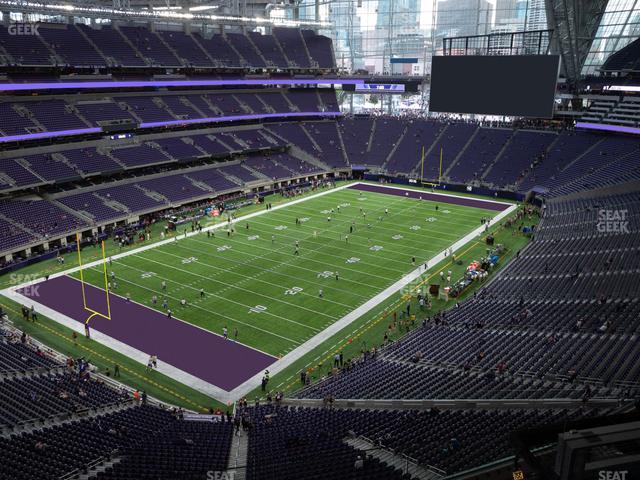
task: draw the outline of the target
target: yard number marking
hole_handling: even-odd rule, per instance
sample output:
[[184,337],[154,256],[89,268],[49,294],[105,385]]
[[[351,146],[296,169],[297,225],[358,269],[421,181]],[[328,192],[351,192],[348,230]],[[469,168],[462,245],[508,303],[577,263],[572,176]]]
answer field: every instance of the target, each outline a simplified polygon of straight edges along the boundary
[[285,291],[285,295],[295,295],[303,291],[303,288],[294,286],[295,287],[290,288]]

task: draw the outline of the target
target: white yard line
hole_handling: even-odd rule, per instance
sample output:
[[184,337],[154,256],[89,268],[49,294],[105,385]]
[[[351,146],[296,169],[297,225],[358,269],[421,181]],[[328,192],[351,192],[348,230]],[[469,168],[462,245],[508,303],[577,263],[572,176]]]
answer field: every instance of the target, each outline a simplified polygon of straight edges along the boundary
[[[392,295],[421,276],[426,270],[420,266],[311,338],[268,367],[272,376],[282,371],[331,337],[386,300]],[[244,396],[259,386],[263,373],[258,373],[231,391],[227,391],[203,381],[170,365],[159,362],[159,371],[194,389],[223,402],[233,401]],[[39,278],[17,286],[4,289],[0,293],[21,303],[37,306],[37,310],[46,316],[76,331],[84,334],[84,328],[82,324],[20,294],[15,291],[40,282],[45,278]],[[149,355],[93,330],[92,337],[104,345],[145,365]],[[241,222],[283,208],[346,189],[361,182],[348,184],[275,206],[270,210],[262,210],[237,218],[234,223]],[[174,242],[175,237],[111,256],[116,260]],[[450,247],[454,253],[466,244],[483,233],[486,225],[482,225],[454,243]],[[477,201],[502,204],[509,207],[491,219],[491,225],[510,214],[517,208],[516,204],[474,198]],[[446,250],[428,260],[427,267],[435,265],[444,259]],[[79,271],[79,266],[49,276],[54,278]],[[227,222],[203,228],[203,232],[227,227]],[[432,193],[434,195],[467,199],[473,198],[443,193]],[[389,186],[385,188],[423,192],[425,190]],[[179,240],[201,234],[196,231],[181,235]],[[84,265],[84,269],[102,264],[101,259]]]
[[[308,240],[300,240],[300,252],[297,257],[292,253],[288,253],[294,260],[303,258],[306,265],[319,264],[320,266],[314,269],[300,266],[289,262],[280,262],[274,259],[266,258],[270,253],[277,253],[282,254],[284,249],[274,250],[256,243],[248,243],[237,238],[233,240],[241,245],[257,249],[266,251],[266,255],[252,255],[254,260],[262,260],[270,262],[277,262],[281,264],[298,268],[317,273],[325,269],[327,265],[324,261],[313,258],[309,258],[309,253],[320,253],[324,256],[330,257],[340,262],[345,262],[350,257],[354,255],[353,250],[343,256],[332,255],[322,251],[323,249],[332,247],[333,245],[319,242],[315,242],[318,248],[309,248],[306,244],[311,242]],[[385,281],[389,280],[389,276],[371,274],[367,272],[348,267],[346,262],[345,266],[340,269],[345,271],[376,278]],[[360,260],[358,266],[362,265],[388,271],[395,272],[396,277],[398,267],[394,268],[390,267],[384,267]],[[293,250],[293,244],[287,244],[285,248],[292,252]],[[364,252],[359,252],[358,256],[364,256]],[[402,262],[402,266],[406,266],[406,262]],[[372,285],[366,285],[372,288],[376,288]],[[361,285],[362,281],[355,282]],[[332,240],[340,242],[337,238]],[[395,262],[400,263],[398,260],[392,260]],[[205,242],[196,241],[200,244]],[[282,245],[281,241],[278,245]]]
[[[421,276],[426,270],[420,266],[351,312],[293,350],[270,366],[269,371],[272,376],[282,371],[292,364],[365,314],[369,311],[382,303],[395,293]],[[257,387],[260,383],[262,376],[262,371],[230,392],[235,398],[241,398]],[[453,254],[466,244],[484,232],[486,225],[482,225],[454,243],[450,247]],[[490,224],[494,224],[517,209],[517,205],[508,203],[509,207],[492,218]],[[428,260],[427,265],[432,266],[445,259],[446,250]]]
[[[240,320],[234,318],[227,314],[223,315],[232,321],[270,335],[275,336],[295,344],[300,344],[301,342],[278,334],[268,330],[263,329],[253,324],[246,323]],[[159,293],[164,296],[172,299],[179,303],[181,299],[166,292],[158,292],[150,288],[137,284],[138,287],[153,293]],[[149,309],[157,312],[165,316],[167,313],[157,309],[132,300],[130,302],[135,303]],[[189,304],[193,308],[199,309],[213,316],[217,315],[205,308],[201,307],[193,302]],[[127,298],[110,290],[110,295],[114,295],[126,300]],[[189,322],[173,317],[178,320],[193,326],[198,326]],[[308,326],[306,327],[316,331],[320,330]],[[94,287],[104,292],[104,289],[94,286]],[[206,292],[208,295],[213,296],[212,292]],[[132,281],[123,280],[124,282],[133,283]],[[268,355],[273,356],[273,355],[265,352],[261,352]],[[73,277],[69,277],[75,280],[81,281]],[[260,350],[250,346],[259,352]],[[203,328],[199,327],[203,330],[210,331]],[[228,299],[224,298],[224,300],[229,301]],[[284,317],[276,317],[282,319]],[[297,323],[290,320],[290,322]],[[96,269],[96,267],[91,268]]]
[[[256,217],[309,200],[327,195],[350,187],[355,183],[350,183],[291,201],[283,204],[274,206],[271,210],[262,210],[245,215],[236,219],[233,223],[244,221]],[[173,237],[146,245],[114,255],[109,256],[115,260],[140,253],[151,249],[200,234],[200,232],[196,231],[194,232],[187,232],[186,236],[183,234],[177,234]],[[78,271],[82,268],[87,268],[102,264],[103,260],[98,260],[84,264],[82,267],[78,266],[59,272],[51,274],[49,277],[51,279],[70,274]],[[44,277],[33,279],[18,286],[14,286],[1,291],[0,294],[7,290],[15,290],[30,285],[44,281]],[[223,222],[201,229],[204,232],[227,228],[227,222]]]
[[[325,316],[333,318],[331,315],[301,306],[293,304],[284,300],[281,300],[243,288],[242,290],[267,299],[280,302],[295,308],[306,310],[314,314]],[[220,294],[223,290],[218,291],[215,293],[204,289],[204,293],[208,296],[218,298],[223,301],[245,307],[247,310],[251,309],[254,305],[238,302]],[[188,275],[212,281],[214,281],[211,277],[203,275],[149,259],[144,260],[161,265],[164,267],[173,269]],[[269,315],[286,322],[293,323],[305,328],[315,331],[320,330],[306,324],[300,323],[269,312],[263,312],[264,315]],[[179,284],[185,288],[191,289],[195,291],[200,291],[200,289],[190,285],[184,284],[177,280],[165,279],[169,282]],[[167,294],[139,284],[135,285],[148,291],[173,298],[177,298]],[[122,263],[121,264],[130,269],[140,272],[145,273],[145,270]],[[218,283],[225,285],[221,280],[215,280]],[[213,315],[213,312],[200,308],[204,310]],[[124,281],[130,283],[135,283],[125,279]],[[190,305],[194,305],[192,301]],[[178,258],[183,258],[175,255]]]
[[[500,201],[470,196],[458,195],[451,193],[444,193],[440,191],[432,192],[422,189],[410,187],[398,187],[386,184],[381,185],[371,182],[356,182],[348,185],[351,186],[360,184],[367,185],[376,185],[384,188],[388,188],[403,191],[412,191],[432,195],[457,198],[468,200],[475,200],[481,202],[498,204],[508,206],[516,205],[511,202]],[[370,192],[364,191],[364,193],[380,193],[378,192]],[[446,203],[446,199],[442,201]],[[430,199],[429,201],[435,201]]]
[[[256,265],[253,257],[248,261],[243,262],[224,257],[225,261],[234,264],[228,269],[219,266],[206,263],[206,267],[217,270],[216,276],[225,274],[241,276],[246,279],[236,283],[240,283],[244,281],[251,280],[269,285],[274,285],[274,283],[257,278],[258,275],[271,274],[292,279],[297,282],[301,282],[300,278],[281,272],[274,270],[281,265],[293,266],[290,261],[282,262],[271,268],[262,268]],[[255,263],[251,266],[259,271],[253,276],[248,275],[232,270],[237,266],[245,266],[250,263]],[[304,280],[304,282],[324,288],[328,291],[333,288],[322,283],[315,282],[308,280]],[[189,252],[201,253],[206,255],[213,256],[210,252],[198,249],[191,246],[188,249]],[[351,308],[351,305],[346,304],[325,298],[324,301],[344,307]],[[303,291],[302,290],[301,295],[316,298],[316,295]],[[286,290],[292,286],[292,284],[284,285],[276,284]],[[194,240],[193,242],[211,246],[210,243]],[[354,295],[360,298],[369,299],[366,296]]]
[[[380,211],[374,210],[369,207],[365,211],[369,219],[371,219],[371,223],[375,222],[379,224],[379,229],[397,233],[394,229],[384,226],[384,222],[378,222],[378,217],[383,216],[383,218],[394,218],[393,215],[402,215],[411,210],[421,207],[425,208],[428,203],[421,203],[417,200],[416,205],[403,210],[403,213],[392,212],[387,215],[381,215],[380,214],[382,210],[398,203],[402,203],[402,200],[406,200],[405,197],[392,196],[392,198],[398,198],[398,201],[384,204],[379,207]],[[364,218],[359,212],[354,215],[350,215],[345,209],[331,216],[331,222],[339,223],[349,225],[353,219],[360,221]],[[455,235],[446,230],[436,230],[434,224],[430,223],[431,230],[441,235],[446,235],[455,237]],[[437,211],[433,210],[431,214],[423,212],[426,216],[434,216],[442,214],[444,213],[440,210]],[[310,211],[307,215],[311,216],[322,217],[322,213],[318,211]],[[443,215],[454,217],[461,217],[462,215],[451,212]],[[464,215],[464,217],[469,217],[478,220],[480,216],[474,215]],[[381,192],[366,192],[375,195],[389,195]],[[453,205],[456,207],[473,208],[457,205]],[[263,225],[269,225],[261,222],[254,222]],[[495,212],[496,211],[490,210],[485,213]],[[346,208],[352,208],[356,205],[354,205]],[[348,220],[344,218],[348,216]],[[423,220],[415,220],[422,222]],[[361,226],[359,222],[357,226]],[[326,215],[323,216],[326,220]]]
[[[223,401],[227,398],[231,399],[228,392],[221,388],[204,381],[159,359],[157,371],[211,397]],[[84,324],[67,316],[17,292],[6,293],[4,290],[2,293],[17,302],[28,305],[33,305],[38,313],[51,319],[76,332],[80,335],[84,335]],[[91,339],[109,348],[138,362],[146,366],[151,353],[143,352],[99,331],[91,329]]]

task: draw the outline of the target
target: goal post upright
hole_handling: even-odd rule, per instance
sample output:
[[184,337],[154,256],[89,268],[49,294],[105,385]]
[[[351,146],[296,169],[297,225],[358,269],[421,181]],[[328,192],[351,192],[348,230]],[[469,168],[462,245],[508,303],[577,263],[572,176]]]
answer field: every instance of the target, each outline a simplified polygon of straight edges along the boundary
[[111,315],[110,296],[108,278],[106,255],[106,248],[104,240],[101,243],[101,249],[104,280],[104,288],[106,299],[107,313],[105,314],[93,309],[88,306],[85,284],[84,273],[81,250],[81,241],[80,234],[76,232],[76,241],[80,279],[84,309],[91,314],[85,321],[87,325],[91,319],[96,316],[103,318],[107,320],[111,320]]
[[[425,185],[432,187],[439,185],[437,184],[432,182],[428,182],[424,180],[424,165],[426,157],[426,151],[424,145],[422,146],[421,161],[421,171],[420,184],[424,186]],[[442,168],[442,155],[441,153],[440,166],[440,172]]]

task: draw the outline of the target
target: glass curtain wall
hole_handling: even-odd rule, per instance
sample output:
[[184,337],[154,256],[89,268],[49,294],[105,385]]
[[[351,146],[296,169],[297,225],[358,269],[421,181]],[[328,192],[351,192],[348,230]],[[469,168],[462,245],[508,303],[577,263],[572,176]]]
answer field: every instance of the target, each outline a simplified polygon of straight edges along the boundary
[[[333,29],[319,32],[333,38],[338,67],[345,73],[365,72],[373,74],[402,75],[428,75],[431,69],[430,60],[432,56],[442,54],[444,37],[517,32],[527,30],[547,29],[544,0],[317,0],[303,0],[297,13],[301,19],[317,19],[331,22]],[[341,95],[343,111],[355,113],[365,112],[394,113],[424,112],[427,104],[421,96],[359,95],[346,93]]]
[[590,75],[597,74],[598,70],[611,54],[619,50],[640,36],[640,0],[609,0],[606,9],[594,39],[582,70],[583,75]]
[[[544,0],[318,0],[317,11],[319,19],[331,22],[334,28],[323,33],[333,38],[338,66],[346,72],[364,71],[381,74],[424,75],[430,73],[430,59],[432,55],[441,53],[443,37],[516,32],[526,30],[539,30],[547,28]],[[303,0],[298,13],[300,19],[316,19],[316,0]]]

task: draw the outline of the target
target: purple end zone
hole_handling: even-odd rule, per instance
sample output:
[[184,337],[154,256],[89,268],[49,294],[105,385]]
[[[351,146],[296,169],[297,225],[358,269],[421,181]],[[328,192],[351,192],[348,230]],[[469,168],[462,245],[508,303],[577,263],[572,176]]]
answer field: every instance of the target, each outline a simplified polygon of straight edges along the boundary
[[501,203],[468,197],[452,196],[422,191],[408,190],[387,187],[379,185],[365,184],[355,184],[348,188],[376,193],[380,193],[401,196],[406,196],[410,198],[418,198],[422,197],[425,200],[478,208],[497,211],[503,211],[510,207],[510,204]]
[[[100,332],[147,354],[156,354],[159,359],[196,377],[228,391],[233,389],[274,362],[276,358],[176,319],[170,319],[165,315],[137,303],[129,302],[119,296],[111,295],[111,320],[95,317],[90,322],[91,329]],[[28,288],[19,292],[50,308],[83,324],[89,314],[83,308],[81,285],[79,281],[67,276],[62,276],[38,284],[38,288]],[[101,311],[105,301],[104,290],[88,285],[85,289],[89,306]]]

